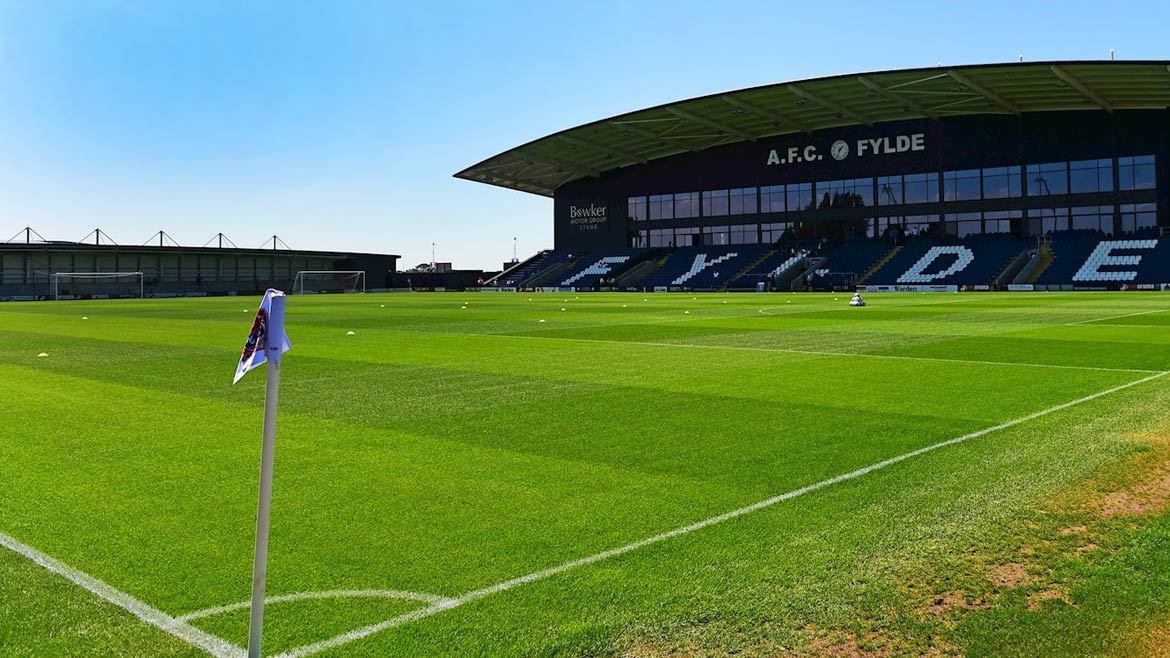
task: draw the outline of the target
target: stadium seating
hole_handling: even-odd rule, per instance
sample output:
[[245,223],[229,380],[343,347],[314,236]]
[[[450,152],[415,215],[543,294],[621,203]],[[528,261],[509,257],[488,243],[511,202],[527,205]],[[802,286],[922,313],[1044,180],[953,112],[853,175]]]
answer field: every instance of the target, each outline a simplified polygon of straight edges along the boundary
[[826,251],[824,255],[826,259],[824,267],[827,271],[822,276],[834,281],[838,279],[845,281],[851,274],[855,278],[859,278],[884,256],[892,248],[889,243],[879,240],[851,239]]
[[730,282],[732,277],[760,258],[771,248],[767,245],[744,245],[691,247],[678,248],[668,257],[667,261],[659,270],[636,282],[636,286],[648,288],[661,286],[700,289],[713,289]]
[[527,280],[549,268],[567,262],[569,254],[563,251],[550,251],[514,272],[507,273],[493,283],[497,286],[523,286]]
[[590,287],[599,286],[601,278],[609,278],[645,253],[645,249],[626,249],[584,254],[579,257],[573,266],[558,276],[557,284],[561,286]]
[[865,284],[888,285],[896,283],[898,278],[906,272],[928,252],[937,243],[931,237],[918,237],[908,238],[900,251],[864,282]]
[[1118,282],[1127,282],[1137,280],[1139,272],[1137,268],[1141,265],[1145,255],[1158,246],[1158,240],[1154,239],[1139,240],[1124,239],[1120,240],[1100,240],[1071,278],[1074,283],[1095,281]]
[[1142,239],[1156,239],[1156,246],[1152,249],[1133,252],[1141,255],[1141,262],[1137,269],[1138,273],[1135,283],[1152,283],[1157,284],[1170,283],[1170,238],[1157,238],[1156,228],[1152,236],[1148,233],[1135,233],[1135,238]]
[[1071,230],[1051,233],[1051,246],[1053,254],[1053,261],[1037,280],[1037,284],[1071,284],[1074,276],[1104,236],[1099,230]]
[[972,235],[951,244],[940,244],[929,238],[917,238],[909,240],[900,252],[869,279],[866,283],[880,285],[894,284],[917,285],[977,285],[988,284],[1010,261],[1029,248],[1033,248],[1035,243],[1029,239],[1022,239],[1010,234]]

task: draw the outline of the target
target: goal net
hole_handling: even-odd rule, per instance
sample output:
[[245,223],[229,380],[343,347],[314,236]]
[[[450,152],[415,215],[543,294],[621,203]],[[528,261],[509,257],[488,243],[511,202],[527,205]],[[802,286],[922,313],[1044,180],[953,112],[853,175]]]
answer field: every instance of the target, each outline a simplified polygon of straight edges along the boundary
[[139,298],[144,297],[144,281],[143,272],[56,272],[51,274],[53,295],[53,299],[92,299],[134,297]]
[[328,270],[326,271],[298,271],[294,279],[292,292],[296,294],[331,293],[364,293],[366,289],[366,271],[350,271]]

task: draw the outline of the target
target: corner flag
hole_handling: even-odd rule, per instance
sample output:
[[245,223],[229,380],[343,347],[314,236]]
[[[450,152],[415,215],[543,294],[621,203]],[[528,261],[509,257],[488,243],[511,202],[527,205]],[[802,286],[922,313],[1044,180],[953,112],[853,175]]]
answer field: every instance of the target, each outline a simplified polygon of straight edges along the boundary
[[[270,335],[278,335],[282,337],[282,346],[279,352],[274,352],[273,358],[279,360],[281,354],[292,348],[283,326],[283,304],[284,292],[268,288],[255,315],[251,329],[244,345],[233,382],[237,383],[247,372],[266,362],[268,358],[268,340]],[[281,299],[281,312],[279,318],[272,318],[272,299],[278,295]]]
[[257,515],[248,653],[249,658],[259,658],[261,645],[272,483],[272,477],[281,356],[292,347],[284,330],[285,293],[268,288],[256,313],[238,364],[233,384],[251,369],[267,362],[262,452]]

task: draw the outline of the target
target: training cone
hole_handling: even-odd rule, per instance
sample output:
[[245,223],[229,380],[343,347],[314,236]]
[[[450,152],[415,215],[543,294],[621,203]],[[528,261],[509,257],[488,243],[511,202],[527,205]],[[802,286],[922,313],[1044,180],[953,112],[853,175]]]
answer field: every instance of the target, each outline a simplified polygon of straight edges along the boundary
[[355,335],[355,332],[351,330],[349,332],[348,330],[346,334],[347,336],[351,335]]
[[544,323],[547,321],[544,319],[539,319],[538,322],[540,323]]
[[47,353],[43,352],[37,354],[37,357],[47,357],[48,355]]
[[88,320],[89,319],[88,316],[84,316],[80,319],[84,320]]

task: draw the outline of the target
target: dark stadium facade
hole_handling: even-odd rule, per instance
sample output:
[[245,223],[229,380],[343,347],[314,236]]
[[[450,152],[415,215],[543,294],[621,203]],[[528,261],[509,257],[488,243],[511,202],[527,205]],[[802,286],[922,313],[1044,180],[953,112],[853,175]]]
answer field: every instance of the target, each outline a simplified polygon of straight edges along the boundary
[[1091,228],[1112,235],[1170,225],[1170,134],[1170,67],[1167,62],[1096,62],[1025,63],[920,69],[837,76],[722,93],[634,112],[578,127],[520,146],[460,172],[459,177],[553,197],[554,249],[568,251],[773,243],[785,235],[797,238],[877,238],[892,232],[941,238],[1006,233],[1022,238]]

